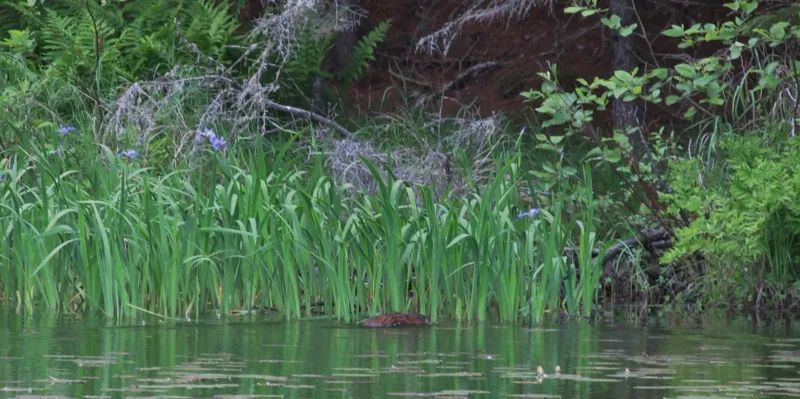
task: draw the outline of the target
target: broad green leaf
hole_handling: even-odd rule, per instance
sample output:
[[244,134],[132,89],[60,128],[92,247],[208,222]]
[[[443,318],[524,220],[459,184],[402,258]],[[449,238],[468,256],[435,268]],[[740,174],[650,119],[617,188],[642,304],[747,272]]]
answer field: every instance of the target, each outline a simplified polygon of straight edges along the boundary
[[665,36],[672,37],[679,37],[684,35],[685,33],[684,29],[682,26],[672,25],[672,27],[662,32]]
[[681,75],[688,78],[693,77],[695,73],[694,67],[690,65],[683,63],[675,65],[675,70]]

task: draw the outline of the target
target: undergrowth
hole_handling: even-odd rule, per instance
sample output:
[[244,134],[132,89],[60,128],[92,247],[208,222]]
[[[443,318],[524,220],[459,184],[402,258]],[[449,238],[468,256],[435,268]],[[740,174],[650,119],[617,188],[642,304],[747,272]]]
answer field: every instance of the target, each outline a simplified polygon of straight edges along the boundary
[[[145,311],[175,317],[258,309],[280,312],[288,319],[324,312],[348,321],[363,313],[406,310],[470,320],[538,321],[552,313],[591,316],[600,299],[640,300],[645,306],[740,307],[796,303],[798,223],[797,127],[800,23],[795,5],[758,13],[759,1],[730,1],[731,19],[714,24],[670,27],[662,33],[682,48],[713,41],[722,51],[701,59],[682,59],[674,65],[614,72],[611,76],[578,79],[569,91],[559,85],[557,65],[541,75],[542,87],[522,93],[543,121],[517,130],[500,117],[478,118],[466,112],[449,120],[414,109],[340,123],[304,109],[322,80],[334,78],[323,65],[337,31],[336,22],[318,2],[294,9],[290,3],[272,8],[243,35],[232,8],[216,2],[134,0],[123,5],[71,0],[52,5],[36,1],[3,4],[1,11],[15,14],[13,25],[4,19],[0,56],[0,232],[0,294],[18,307],[99,311],[114,319]],[[685,120],[678,135],[665,127],[607,130],[594,119],[615,101],[631,101],[665,107]],[[335,82],[342,93],[364,74],[392,25],[386,20],[357,43],[351,64]],[[593,18],[622,35],[634,34],[637,25],[623,26],[593,1],[579,1],[565,11]],[[635,150],[631,140],[641,137],[646,146]]]

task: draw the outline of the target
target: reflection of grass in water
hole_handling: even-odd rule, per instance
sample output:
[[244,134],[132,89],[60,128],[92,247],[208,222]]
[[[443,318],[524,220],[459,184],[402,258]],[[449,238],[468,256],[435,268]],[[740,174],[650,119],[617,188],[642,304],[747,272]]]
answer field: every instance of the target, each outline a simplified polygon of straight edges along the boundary
[[351,378],[373,378],[378,376],[377,374],[367,373],[333,373],[332,376],[340,378],[344,377]]
[[671,376],[677,374],[677,371],[673,369],[665,369],[645,368],[643,369],[639,369],[631,370],[627,372],[623,371],[609,376],[607,377],[616,378],[637,378],[651,376]]
[[478,390],[442,390],[444,391],[432,392],[391,392],[387,393],[388,396],[401,397],[465,397],[471,395],[487,395],[492,393],[488,391]]
[[167,392],[172,389],[184,389],[188,390],[203,389],[216,389],[235,388],[240,387],[236,384],[209,384],[187,383],[177,383],[175,384],[147,385],[138,385],[134,387],[120,389],[119,391],[144,391],[163,392]]
[[402,361],[393,362],[396,364],[442,364],[443,362],[442,360],[436,359],[428,359],[426,360]]
[[481,377],[485,374],[478,372],[467,372],[463,372],[441,373],[433,373],[421,375],[423,377],[433,378],[452,377]]
[[540,384],[548,380],[566,380],[580,382],[619,382],[622,380],[609,378],[595,378],[583,376],[566,374],[554,375],[546,375],[544,379],[540,381],[536,373],[534,372],[519,372],[515,373],[505,373],[501,375],[501,377],[513,380],[516,384]]
[[[568,322],[556,331],[538,331],[512,326],[496,326],[492,328],[407,330],[403,335],[389,335],[361,329],[333,330],[319,328],[329,322],[303,322],[272,325],[169,326],[157,328],[79,330],[72,334],[84,338],[78,341],[58,341],[67,334],[53,334],[49,328],[34,326],[42,332],[20,344],[0,341],[0,351],[18,359],[8,362],[12,370],[34,369],[30,379],[12,387],[30,386],[35,394],[80,397],[98,394],[132,396],[223,396],[272,394],[287,397],[321,398],[330,396],[385,397],[388,392],[408,392],[429,397],[443,396],[442,391],[487,391],[491,397],[621,397],[674,397],[693,395],[788,396],[800,392],[795,362],[772,363],[770,356],[793,357],[792,350],[764,345],[778,340],[763,339],[754,343],[713,337],[706,342],[696,337],[673,337],[674,341],[658,340],[658,344],[640,342],[630,336],[648,338],[643,331],[617,328],[604,334],[588,323]],[[103,367],[80,368],[77,360],[111,362]],[[19,379],[19,371],[0,370],[0,381]],[[541,364],[547,376],[539,384],[535,370]],[[48,376],[86,383],[50,383]],[[560,376],[553,375],[556,364],[564,371]],[[265,380],[263,376],[280,377],[283,381]],[[636,355],[646,349],[650,356]]]

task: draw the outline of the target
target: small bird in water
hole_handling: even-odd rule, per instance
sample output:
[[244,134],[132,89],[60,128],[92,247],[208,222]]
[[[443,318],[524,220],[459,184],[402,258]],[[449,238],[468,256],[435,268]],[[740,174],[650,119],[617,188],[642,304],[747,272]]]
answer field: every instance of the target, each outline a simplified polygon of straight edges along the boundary
[[561,374],[561,370],[560,366],[557,365],[555,369],[555,375],[559,375]]
[[426,316],[417,314],[396,313],[377,315],[363,321],[359,324],[366,327],[387,327],[400,326],[423,325],[430,325],[431,323],[430,318]]
[[537,369],[537,379],[541,380],[544,376],[544,372],[542,367],[540,366],[538,366]]

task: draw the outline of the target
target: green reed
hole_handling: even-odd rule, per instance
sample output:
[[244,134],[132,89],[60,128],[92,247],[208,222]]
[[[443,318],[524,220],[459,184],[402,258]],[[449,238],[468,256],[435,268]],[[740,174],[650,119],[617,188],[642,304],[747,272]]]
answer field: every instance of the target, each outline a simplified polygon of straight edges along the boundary
[[[516,211],[528,208],[521,193],[526,173],[520,170],[519,154],[498,158],[496,172],[464,198],[437,202],[430,187],[412,187],[390,174],[383,180],[376,165],[363,161],[379,182],[375,196],[338,185],[327,175],[321,155],[305,166],[289,158],[291,142],[267,155],[258,141],[253,150],[240,152],[232,147],[227,156],[210,153],[201,163],[160,174],[133,161],[121,159],[102,148],[91,168],[69,168],[70,162],[34,152],[14,154],[0,184],[0,229],[4,235],[0,248],[0,293],[32,312],[34,305],[55,309],[100,311],[109,317],[129,317],[141,309],[167,316],[196,317],[209,310],[225,315],[240,309],[273,309],[290,319],[308,316],[318,310],[349,322],[375,312],[412,310],[431,315],[434,321],[441,315],[481,322],[495,316],[504,321],[517,321],[526,316],[537,322],[549,311],[560,311],[563,292],[568,312],[588,314],[597,295],[601,266],[591,252],[597,244],[591,195],[587,197],[580,223],[572,223],[565,211],[565,197],[556,194],[539,214],[519,218]],[[577,224],[579,261],[574,266],[564,254]],[[591,177],[587,169],[585,184],[591,194]]]

